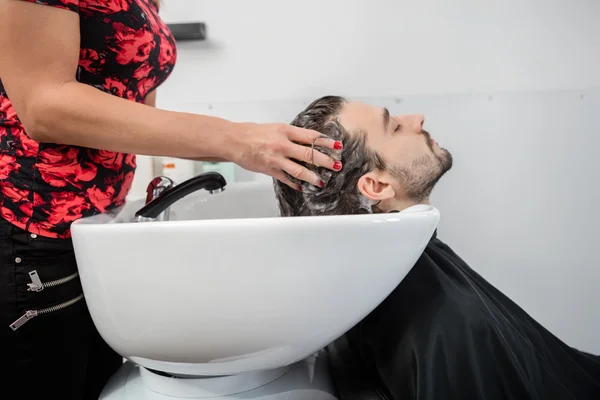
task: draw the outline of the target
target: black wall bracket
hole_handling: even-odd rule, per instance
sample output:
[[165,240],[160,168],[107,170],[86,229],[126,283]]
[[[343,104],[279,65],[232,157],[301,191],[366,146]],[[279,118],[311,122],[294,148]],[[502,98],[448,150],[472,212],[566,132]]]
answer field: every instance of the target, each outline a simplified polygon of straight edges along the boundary
[[202,41],[206,40],[206,24],[202,22],[187,22],[185,23],[171,23],[167,24],[177,42],[186,41]]

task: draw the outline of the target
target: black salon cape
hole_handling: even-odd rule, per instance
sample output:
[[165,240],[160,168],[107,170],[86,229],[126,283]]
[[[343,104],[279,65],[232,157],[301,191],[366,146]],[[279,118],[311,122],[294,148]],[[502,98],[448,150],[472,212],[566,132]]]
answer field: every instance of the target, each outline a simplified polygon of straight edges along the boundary
[[600,357],[588,354],[568,346],[530,317],[527,313],[476,273],[445,244],[434,235],[419,260],[403,281],[382,304],[346,335],[351,346],[360,356],[366,373],[371,371],[380,385],[392,400],[417,399],[429,400],[562,399],[600,399]]

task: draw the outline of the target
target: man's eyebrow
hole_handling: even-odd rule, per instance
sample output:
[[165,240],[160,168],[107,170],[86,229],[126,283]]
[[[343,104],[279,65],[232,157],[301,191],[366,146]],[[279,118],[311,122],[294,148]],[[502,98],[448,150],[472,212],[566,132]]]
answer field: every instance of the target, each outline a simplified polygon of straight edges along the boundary
[[386,108],[384,108],[383,111],[383,119],[384,131],[387,132],[389,124],[390,116],[389,110]]

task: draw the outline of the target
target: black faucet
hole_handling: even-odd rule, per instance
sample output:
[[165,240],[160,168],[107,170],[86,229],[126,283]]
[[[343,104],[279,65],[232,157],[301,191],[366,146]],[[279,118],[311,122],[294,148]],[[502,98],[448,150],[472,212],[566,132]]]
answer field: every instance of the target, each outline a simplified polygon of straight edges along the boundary
[[136,212],[135,217],[135,222],[140,222],[155,221],[161,213],[168,210],[171,205],[182,198],[196,191],[203,189],[207,190],[211,193],[218,193],[224,190],[227,183],[224,177],[220,174],[216,172],[210,171],[196,176],[174,186],[170,185],[165,185],[163,190],[157,190],[157,184],[165,183],[165,178],[156,178],[152,180],[148,187],[148,195],[145,206]]

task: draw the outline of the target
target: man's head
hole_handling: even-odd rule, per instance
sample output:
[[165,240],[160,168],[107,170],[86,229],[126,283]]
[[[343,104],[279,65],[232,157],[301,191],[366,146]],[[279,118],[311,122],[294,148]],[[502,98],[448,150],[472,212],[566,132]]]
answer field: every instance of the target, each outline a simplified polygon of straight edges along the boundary
[[327,96],[316,100],[295,118],[292,125],[315,130],[344,143],[344,148],[337,152],[316,145],[315,149],[342,160],[343,168],[339,173],[305,163],[306,167],[316,172],[324,182],[323,189],[289,177],[303,187],[301,193],[275,180],[275,186],[282,216],[311,215],[340,215],[400,210],[415,204],[427,203],[431,192],[437,182],[452,166],[452,155],[446,150],[441,148],[423,128],[424,118],[420,115],[403,115],[391,116],[387,109],[357,102],[350,102],[338,96]]

